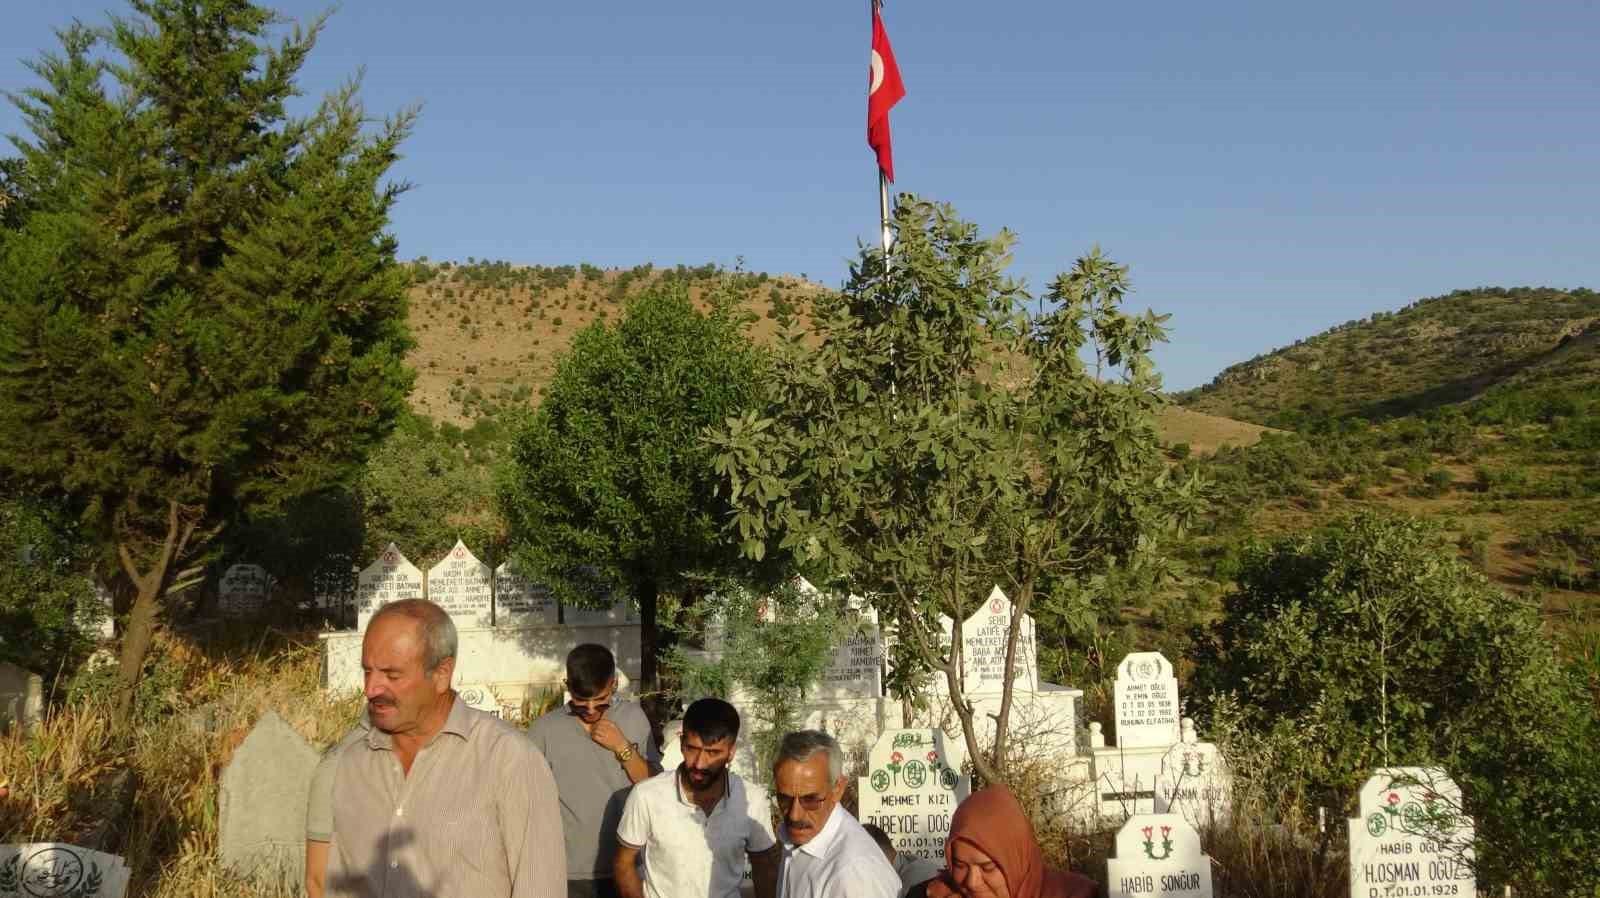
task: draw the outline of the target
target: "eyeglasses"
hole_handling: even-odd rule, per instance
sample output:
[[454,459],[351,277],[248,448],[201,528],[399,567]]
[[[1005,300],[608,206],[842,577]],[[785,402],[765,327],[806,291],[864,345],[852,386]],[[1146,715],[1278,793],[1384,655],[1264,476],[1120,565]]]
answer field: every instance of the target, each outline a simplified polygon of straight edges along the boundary
[[570,713],[576,716],[583,716],[587,714],[604,714],[611,706],[611,695],[601,698],[582,700],[575,699],[569,700],[568,705]]
[[799,796],[792,796],[774,792],[774,802],[780,810],[787,812],[797,801],[804,810],[811,811],[818,810],[829,799],[826,794]]

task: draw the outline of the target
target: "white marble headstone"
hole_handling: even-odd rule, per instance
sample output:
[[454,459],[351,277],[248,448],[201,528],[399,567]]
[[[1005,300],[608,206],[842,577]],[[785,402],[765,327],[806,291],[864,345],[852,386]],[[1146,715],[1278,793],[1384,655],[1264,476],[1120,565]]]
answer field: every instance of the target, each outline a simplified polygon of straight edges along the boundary
[[499,718],[504,716],[503,709],[496,693],[487,684],[463,684],[455,687],[458,698],[469,707],[488,713],[495,717]]
[[0,844],[0,896],[24,898],[124,898],[132,873],[122,857],[63,843]]
[[1168,746],[1180,742],[1179,704],[1177,682],[1171,663],[1160,652],[1139,652],[1127,655],[1119,665],[1114,687],[1114,702],[1116,718],[1116,745],[1122,748]]
[[532,583],[510,567],[510,562],[501,564],[495,571],[495,624],[504,627],[553,626],[558,623],[557,605],[548,588],[541,584]]
[[1182,816],[1174,814],[1133,815],[1119,830],[1116,839],[1116,857],[1107,861],[1107,888],[1110,898],[1212,898],[1213,894],[1210,859],[1202,852],[1198,833]]
[[1178,813],[1196,827],[1227,820],[1231,807],[1231,775],[1218,748],[1210,743],[1183,741],[1173,746],[1163,757],[1154,784],[1154,809],[1156,813]]
[[1476,889],[1473,821],[1462,814],[1462,792],[1442,768],[1401,767],[1380,769],[1364,783],[1359,794],[1360,818],[1349,822],[1350,895],[1354,898],[1370,898],[1371,894],[1390,895],[1399,886],[1409,895],[1475,896]]
[[[963,622],[963,665],[966,692],[970,695],[1002,692],[1008,641],[1013,606],[1008,597],[996,585],[981,608]],[[1015,690],[1036,691],[1038,682],[1035,628],[1032,616],[1024,615],[1019,630],[1014,661],[1014,686]]]
[[458,628],[483,628],[492,626],[491,614],[493,575],[489,566],[477,559],[459,539],[449,553],[428,572],[426,594],[428,599],[445,610],[450,616]]
[[218,598],[219,610],[224,616],[233,617],[253,616],[263,611],[273,584],[268,573],[263,567],[253,564],[233,564],[223,575],[218,586]]
[[869,753],[869,774],[858,779],[858,816],[861,821],[878,824],[893,842],[898,853],[943,862],[945,845],[955,807],[971,793],[970,778],[960,774],[963,756],[956,741],[947,741],[941,729],[885,729]]
[[405,557],[394,543],[390,543],[377,560],[359,574],[357,589],[357,617],[358,629],[364,631],[372,615],[385,604],[403,599],[425,597],[422,572]]

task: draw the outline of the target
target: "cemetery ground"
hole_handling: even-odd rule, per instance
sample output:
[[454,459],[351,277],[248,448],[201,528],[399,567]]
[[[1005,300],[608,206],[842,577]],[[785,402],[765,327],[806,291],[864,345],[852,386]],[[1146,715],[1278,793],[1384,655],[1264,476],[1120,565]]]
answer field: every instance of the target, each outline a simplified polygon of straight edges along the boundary
[[[219,862],[219,782],[233,754],[262,715],[274,711],[317,750],[335,743],[360,712],[361,697],[330,698],[321,687],[315,630],[284,630],[236,622],[207,630],[203,645],[182,631],[163,636],[153,652],[132,725],[116,729],[92,673],[65,687],[73,694],[31,732],[0,735],[0,769],[11,782],[11,797],[0,802],[0,842],[59,841],[95,847],[123,856],[133,871],[129,896],[232,896],[254,898],[291,894],[281,886],[253,882],[230,873]],[[1307,809],[1290,806],[1299,799],[1245,776],[1236,778],[1230,821],[1202,830],[1218,896],[1320,898],[1348,895],[1344,821],[1332,811],[1324,833],[1307,824]],[[1029,752],[1025,743],[1006,779],[1031,816],[1047,858],[1105,883],[1116,827],[1086,830],[1049,806],[1056,760]],[[560,699],[547,694],[524,712],[529,719]],[[1233,763],[1247,772],[1251,760],[1240,756]],[[854,811],[854,789],[845,802]]]

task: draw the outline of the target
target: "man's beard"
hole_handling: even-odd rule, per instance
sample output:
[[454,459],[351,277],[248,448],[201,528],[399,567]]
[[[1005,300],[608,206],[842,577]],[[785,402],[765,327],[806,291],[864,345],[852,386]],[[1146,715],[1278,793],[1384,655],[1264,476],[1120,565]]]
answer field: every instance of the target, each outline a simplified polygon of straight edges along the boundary
[[704,790],[714,786],[727,774],[728,764],[723,764],[716,767],[704,770],[695,770],[686,766],[682,767],[685,782],[694,790]]

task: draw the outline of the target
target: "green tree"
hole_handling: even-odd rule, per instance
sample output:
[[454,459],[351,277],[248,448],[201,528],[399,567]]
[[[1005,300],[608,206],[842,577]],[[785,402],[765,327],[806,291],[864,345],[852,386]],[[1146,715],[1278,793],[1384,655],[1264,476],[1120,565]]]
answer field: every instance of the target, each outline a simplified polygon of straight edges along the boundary
[[709,448],[699,442],[701,430],[753,406],[763,357],[743,333],[747,318],[736,313],[734,295],[717,295],[708,313],[694,308],[683,285],[655,285],[630,302],[618,323],[596,322],[580,332],[549,385],[534,417],[515,438],[510,471],[500,490],[500,506],[507,521],[514,556],[526,575],[545,579],[562,601],[592,605],[595,581],[627,590],[642,615],[643,683],[653,689],[661,639],[656,617],[661,593],[682,595],[691,574],[733,567],[739,558],[720,532],[729,507],[717,498]]
[[1366,513],[1315,532],[1252,545],[1245,554],[1235,590],[1224,598],[1222,617],[1201,634],[1194,694],[1203,711],[1222,698],[1240,708],[1240,725],[1286,749],[1263,754],[1276,765],[1253,773],[1271,782],[1296,783],[1318,804],[1344,805],[1375,766],[1442,764],[1466,790],[1467,811],[1477,819],[1480,886],[1513,881],[1526,894],[1589,894],[1599,884],[1588,845],[1600,838],[1600,768],[1592,749],[1600,730],[1581,688],[1556,662],[1533,609],[1506,596],[1460,560],[1435,526],[1419,520]]
[[78,24],[61,31],[61,50],[32,64],[43,85],[11,95],[33,136],[16,142],[26,162],[19,177],[32,210],[0,253],[0,406],[9,425],[0,434],[0,467],[36,493],[62,495],[137,587],[121,646],[121,706],[125,713],[167,595],[179,570],[243,509],[270,508],[348,481],[402,408],[413,377],[403,364],[406,272],[394,259],[395,241],[384,230],[401,186],[382,181],[415,117],[406,111],[371,133],[354,82],[331,94],[309,118],[290,118],[284,107],[322,22],[271,43],[276,16],[243,0],[132,0],[133,14],[98,33]]
[[[1126,270],[1094,251],[1051,285],[1048,307],[1030,315],[1028,296],[1004,274],[1011,234],[983,238],[947,206],[904,197],[894,219],[897,235],[893,271],[886,271],[881,252],[863,251],[842,294],[818,297],[812,314],[820,346],[795,337],[784,343],[764,409],[747,413],[710,435],[728,494],[738,509],[737,530],[743,553],[756,560],[775,549],[790,552],[819,586],[868,596],[896,634],[893,689],[902,696],[922,696],[930,671],[941,673],[979,771],[992,782],[1005,767],[1013,677],[1006,675],[992,753],[983,751],[963,680],[960,626],[999,584],[1015,607],[1005,651],[1011,671],[1022,617],[1037,604],[1082,617],[1112,571],[1151,560],[1158,536],[1194,512],[1197,483],[1170,481],[1152,414],[1162,401],[1148,352],[1164,334],[1157,315],[1127,316],[1117,308],[1127,288]],[[942,645],[939,614],[957,621],[956,639]]]

